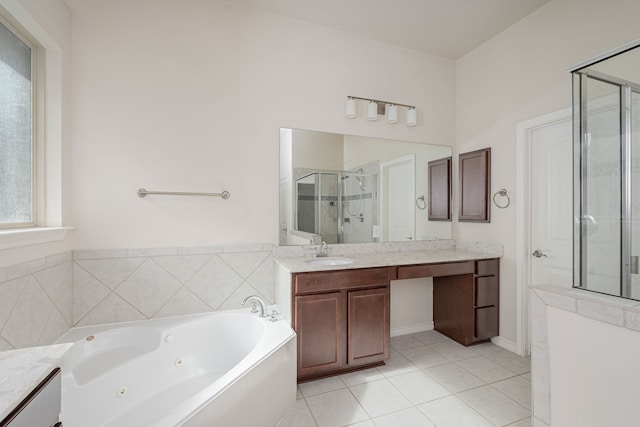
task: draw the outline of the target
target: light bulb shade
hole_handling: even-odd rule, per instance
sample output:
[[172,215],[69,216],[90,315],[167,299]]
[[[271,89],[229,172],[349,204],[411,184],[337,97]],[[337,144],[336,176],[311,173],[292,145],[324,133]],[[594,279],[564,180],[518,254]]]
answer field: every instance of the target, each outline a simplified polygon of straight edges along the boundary
[[393,104],[391,104],[387,106],[387,121],[392,124],[394,124],[398,122],[398,106]]
[[371,121],[373,121],[377,120],[377,115],[378,106],[376,102],[372,101],[368,103],[367,112],[367,119]]
[[407,126],[416,126],[417,122],[417,114],[416,109],[413,107],[408,109],[407,114],[406,122]]
[[356,100],[352,98],[348,98],[346,104],[346,117],[349,118],[355,118],[357,115],[356,104]]

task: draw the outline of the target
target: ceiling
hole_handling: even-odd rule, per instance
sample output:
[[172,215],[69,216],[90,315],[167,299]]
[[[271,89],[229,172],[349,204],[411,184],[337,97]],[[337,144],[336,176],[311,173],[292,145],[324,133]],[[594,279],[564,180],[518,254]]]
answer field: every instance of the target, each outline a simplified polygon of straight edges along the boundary
[[[551,0],[226,0],[233,3],[279,15],[312,23],[373,39],[449,58],[457,59],[506,29]],[[90,3],[109,0],[64,0],[72,10]]]

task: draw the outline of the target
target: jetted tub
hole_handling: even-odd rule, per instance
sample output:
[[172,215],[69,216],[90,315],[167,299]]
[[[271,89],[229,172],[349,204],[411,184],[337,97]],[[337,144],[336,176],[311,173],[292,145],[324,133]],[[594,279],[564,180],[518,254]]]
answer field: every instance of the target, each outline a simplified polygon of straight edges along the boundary
[[57,341],[74,343],[62,362],[62,403],[61,420],[65,427],[92,427],[255,426],[275,427],[296,401],[296,371],[295,334],[285,320],[272,322],[242,309],[161,319],[74,328]]

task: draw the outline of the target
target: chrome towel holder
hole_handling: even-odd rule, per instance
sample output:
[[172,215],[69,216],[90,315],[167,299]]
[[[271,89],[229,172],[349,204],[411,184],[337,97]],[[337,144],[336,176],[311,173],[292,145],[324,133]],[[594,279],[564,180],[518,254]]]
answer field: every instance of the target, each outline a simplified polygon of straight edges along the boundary
[[421,210],[425,210],[426,208],[426,202],[425,197],[426,196],[422,195],[417,198],[415,203],[417,208]]
[[[507,189],[502,188],[497,192],[493,195],[493,202],[498,208],[502,209],[506,209],[510,204],[510,199],[507,193]],[[496,201],[496,196],[500,196],[506,198],[506,203],[500,204]]]
[[191,196],[213,196],[220,197],[225,200],[230,198],[230,193],[227,191],[223,191],[219,193],[212,193],[190,192],[181,192],[159,191],[155,191],[147,190],[144,188],[140,188],[137,192],[138,197],[143,198],[149,195],[168,195]]

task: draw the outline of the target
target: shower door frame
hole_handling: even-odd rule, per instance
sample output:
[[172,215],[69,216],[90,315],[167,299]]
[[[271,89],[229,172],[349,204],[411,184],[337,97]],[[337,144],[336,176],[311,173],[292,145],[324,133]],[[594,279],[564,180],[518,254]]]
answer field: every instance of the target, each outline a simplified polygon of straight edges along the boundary
[[[574,197],[574,213],[576,226],[574,230],[574,287],[589,290],[587,266],[585,261],[587,250],[587,239],[582,237],[586,235],[588,224],[586,220],[587,194],[586,184],[587,166],[585,161],[587,157],[591,134],[589,131],[587,102],[588,98],[587,79],[592,79],[619,87],[620,127],[620,243],[620,296],[624,298],[631,298],[631,266],[632,248],[631,244],[632,168],[632,131],[631,127],[632,101],[633,92],[640,94],[640,85],[635,83],[586,68],[578,70],[573,71],[574,79],[574,110],[574,140],[580,145],[574,149],[574,192],[580,197]],[[579,110],[579,120],[575,120],[575,114]]]

